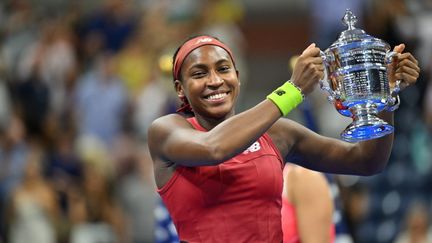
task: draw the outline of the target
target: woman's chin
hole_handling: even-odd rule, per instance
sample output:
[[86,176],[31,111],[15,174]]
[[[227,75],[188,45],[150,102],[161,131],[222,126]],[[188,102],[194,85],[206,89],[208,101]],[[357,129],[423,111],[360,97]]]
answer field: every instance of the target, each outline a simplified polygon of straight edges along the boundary
[[232,107],[222,106],[218,107],[215,107],[208,110],[208,113],[213,117],[217,119],[222,119],[230,116],[233,112]]

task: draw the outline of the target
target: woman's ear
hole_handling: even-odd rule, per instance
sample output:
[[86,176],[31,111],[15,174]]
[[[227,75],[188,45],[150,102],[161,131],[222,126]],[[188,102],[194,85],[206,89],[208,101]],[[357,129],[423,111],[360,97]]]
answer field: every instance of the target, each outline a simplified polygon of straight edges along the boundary
[[236,68],[236,72],[237,78],[239,82],[239,87],[241,85],[240,78],[240,74],[238,70]]
[[182,100],[184,99],[185,95],[184,96],[184,91],[181,81],[177,80],[175,80],[174,83],[176,91],[177,94],[179,99]]

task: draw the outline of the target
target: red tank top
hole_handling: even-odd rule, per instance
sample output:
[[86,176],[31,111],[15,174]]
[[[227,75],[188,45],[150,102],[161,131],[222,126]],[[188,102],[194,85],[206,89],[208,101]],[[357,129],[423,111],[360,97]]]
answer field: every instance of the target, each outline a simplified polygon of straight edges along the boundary
[[300,240],[298,231],[297,227],[295,209],[285,196],[282,196],[282,219],[283,239],[283,243],[300,243]]
[[[233,242],[237,243],[246,242],[282,242],[281,213],[281,196],[283,184],[282,170],[283,166],[282,158],[268,135],[264,134],[246,150],[238,155],[216,166],[208,166],[190,167],[178,166],[171,179],[158,191],[172,218],[179,235],[179,239],[190,243],[195,242]],[[200,126],[195,118],[187,119],[197,130],[207,131]]]

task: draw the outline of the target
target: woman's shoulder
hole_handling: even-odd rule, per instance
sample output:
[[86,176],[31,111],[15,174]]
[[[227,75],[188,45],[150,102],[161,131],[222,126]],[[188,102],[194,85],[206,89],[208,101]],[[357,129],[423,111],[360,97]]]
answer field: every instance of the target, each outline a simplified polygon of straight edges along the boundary
[[296,165],[292,165],[292,170],[290,170],[292,177],[298,182],[305,183],[311,182],[318,183],[325,183],[327,182],[324,175],[320,172],[305,168],[301,166]]
[[149,129],[149,130],[154,129],[158,129],[166,127],[169,128],[181,126],[190,126],[188,120],[187,122],[187,117],[177,113],[173,113],[171,114],[165,115],[158,118],[153,121]]
[[153,139],[159,140],[160,139],[164,136],[177,129],[182,128],[193,128],[191,124],[187,121],[187,117],[184,116],[180,114],[175,113],[162,116],[154,120],[148,129],[148,138],[150,141]]

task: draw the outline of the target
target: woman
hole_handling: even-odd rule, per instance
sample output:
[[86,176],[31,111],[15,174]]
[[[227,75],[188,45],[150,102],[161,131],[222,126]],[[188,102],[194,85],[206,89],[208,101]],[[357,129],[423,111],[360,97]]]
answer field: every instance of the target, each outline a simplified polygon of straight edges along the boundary
[[287,162],[283,171],[284,184],[282,196],[282,209],[281,213],[282,221],[283,243],[304,243],[315,242],[326,243],[334,242],[335,238],[335,226],[333,222],[334,206],[330,186],[324,174],[314,171]]
[[[187,41],[180,47],[174,56],[173,77],[177,95],[184,103],[180,110],[188,112],[190,117],[183,114],[171,114],[155,120],[149,129],[148,142],[154,165],[154,173],[159,192],[172,217],[179,234],[180,240],[188,242],[282,242],[281,217],[282,169],[286,157],[295,154],[304,157],[302,166],[325,172],[365,175],[377,173],[386,165],[392,148],[393,135],[360,143],[353,144],[321,136],[299,124],[287,119],[280,119],[303,100],[303,95],[309,94],[323,76],[323,66],[319,48],[312,44],[304,50],[297,62],[290,80],[286,82],[259,104],[239,114],[235,114],[234,108],[240,89],[239,74],[235,67],[235,61],[229,47],[211,36],[198,36]],[[415,83],[419,73],[417,62],[411,54],[405,53],[398,56],[399,60],[395,77],[408,85]],[[393,113],[384,112],[380,116],[389,123],[393,123]],[[403,52],[404,44],[394,48],[399,52]]]

